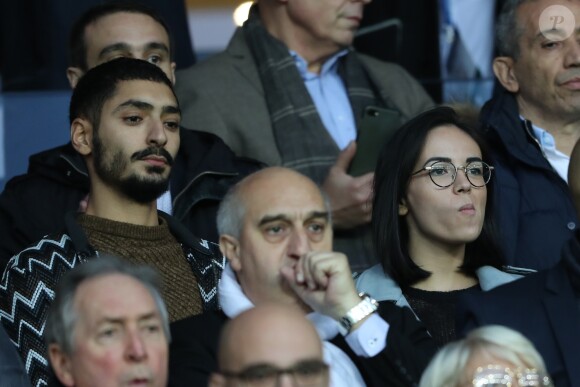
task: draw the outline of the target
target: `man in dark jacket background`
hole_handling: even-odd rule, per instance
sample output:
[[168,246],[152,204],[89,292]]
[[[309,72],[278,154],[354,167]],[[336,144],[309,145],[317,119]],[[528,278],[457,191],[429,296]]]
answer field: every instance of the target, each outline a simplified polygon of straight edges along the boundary
[[[462,326],[471,329],[478,326],[493,324],[504,325],[517,330],[531,340],[544,359],[548,371],[557,387],[575,386],[580,378],[580,334],[578,328],[580,324],[580,230],[577,230],[572,237],[564,245],[559,263],[551,269],[544,270],[512,283],[497,288],[489,292],[468,295],[463,299],[462,308],[459,312],[458,327]],[[578,141],[571,155],[568,179],[579,217],[580,215],[580,141]]]
[[[580,137],[580,45],[574,20],[580,20],[580,2],[555,0],[507,0],[500,14],[496,29],[499,55],[494,59],[493,70],[503,89],[483,107],[481,118],[485,134],[492,146],[496,178],[495,200],[503,246],[509,264],[521,267],[540,269],[552,267],[558,260],[563,245],[580,226],[566,182],[569,159],[573,146]],[[556,25],[549,19],[555,15],[563,22]],[[551,6],[552,14],[542,13]]]
[[[7,183],[5,189],[0,196],[0,232],[3,236],[0,240],[0,272],[4,270],[9,258],[31,243],[64,227],[64,215],[67,211],[76,210],[89,191],[89,180],[83,158],[68,144],[30,156],[28,174],[15,177]],[[169,192],[158,203],[159,208],[173,215],[198,237],[217,242],[215,218],[220,199],[224,196],[228,188],[249,173],[260,168],[261,164],[249,159],[236,157],[220,138],[208,133],[191,130],[181,130],[181,145],[173,167]],[[69,67],[66,72],[70,83],[73,88],[85,72],[98,64],[119,56],[125,56],[146,60],[160,67],[171,81],[175,81],[170,38],[166,24],[151,10],[136,4],[111,2],[94,7],[81,16],[71,31]]]

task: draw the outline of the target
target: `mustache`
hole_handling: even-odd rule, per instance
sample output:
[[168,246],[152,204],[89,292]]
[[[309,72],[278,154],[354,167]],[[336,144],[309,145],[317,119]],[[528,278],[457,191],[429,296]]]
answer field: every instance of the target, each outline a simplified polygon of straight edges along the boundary
[[164,157],[170,166],[174,164],[174,159],[171,155],[166,149],[159,147],[150,147],[143,150],[136,152],[131,156],[131,160],[134,161],[140,160],[152,155]]
[[558,84],[562,84],[567,82],[575,78],[576,78],[580,79],[580,69],[573,68],[560,75],[556,78]]

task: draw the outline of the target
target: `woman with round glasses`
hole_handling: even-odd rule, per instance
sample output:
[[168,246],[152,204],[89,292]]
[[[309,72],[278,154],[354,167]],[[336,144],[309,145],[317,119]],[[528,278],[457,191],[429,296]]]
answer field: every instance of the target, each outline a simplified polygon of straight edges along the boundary
[[491,213],[493,208],[488,190],[493,182],[493,167],[486,163],[486,154],[476,133],[461,122],[451,107],[439,107],[421,114],[404,125],[385,146],[379,158],[375,172],[372,223],[376,254],[381,263],[363,272],[357,279],[357,288],[370,294],[380,302],[395,302],[398,306],[409,307],[426,326],[436,343],[441,346],[455,338],[455,307],[461,294],[465,292],[487,290],[518,277],[499,270],[503,263],[502,256],[495,240]]

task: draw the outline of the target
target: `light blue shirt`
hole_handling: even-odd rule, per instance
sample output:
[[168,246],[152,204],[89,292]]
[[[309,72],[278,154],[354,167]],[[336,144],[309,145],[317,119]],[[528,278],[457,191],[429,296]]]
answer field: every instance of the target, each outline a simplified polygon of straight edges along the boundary
[[346,88],[338,73],[338,59],[348,53],[347,48],[330,57],[322,66],[319,75],[308,71],[308,63],[294,51],[289,51],[295,61],[296,65],[308,91],[317,109],[319,115],[323,124],[340,149],[344,149],[350,142],[356,140],[357,131],[356,128],[356,123]]
[[542,150],[552,166],[563,179],[567,182],[568,172],[570,157],[558,150],[555,143],[554,137],[548,132],[543,129],[532,124],[534,134],[539,143]]

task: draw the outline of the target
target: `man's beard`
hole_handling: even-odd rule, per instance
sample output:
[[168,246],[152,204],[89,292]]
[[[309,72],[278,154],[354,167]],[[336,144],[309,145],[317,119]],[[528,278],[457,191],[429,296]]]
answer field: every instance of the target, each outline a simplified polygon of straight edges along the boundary
[[135,153],[128,160],[121,150],[117,150],[110,158],[106,159],[104,146],[97,134],[95,134],[93,139],[94,147],[93,151],[95,172],[107,185],[128,197],[139,203],[145,204],[153,202],[167,190],[169,185],[169,178],[162,175],[165,168],[157,166],[149,166],[146,168],[148,173],[146,176],[140,176],[134,173],[126,177],[122,177],[123,173],[132,162],[142,159],[150,155],[159,155],[165,157],[169,166],[173,165],[173,157],[163,148],[155,147],[151,147]]

